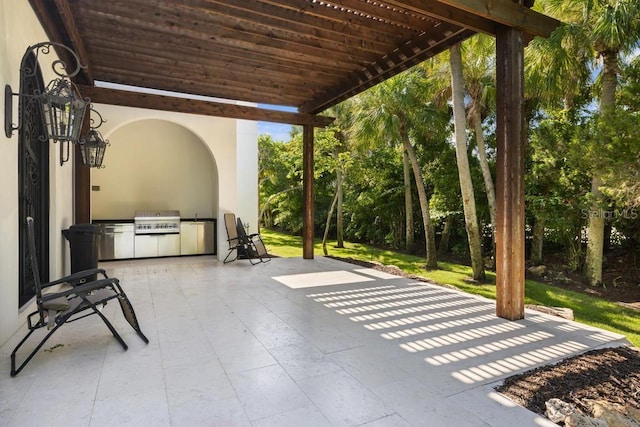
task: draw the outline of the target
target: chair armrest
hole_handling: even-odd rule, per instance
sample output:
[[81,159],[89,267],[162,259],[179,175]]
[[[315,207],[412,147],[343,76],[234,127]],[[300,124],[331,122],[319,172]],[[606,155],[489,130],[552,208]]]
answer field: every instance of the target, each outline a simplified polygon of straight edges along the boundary
[[91,276],[101,274],[105,279],[109,279],[104,269],[96,268],[98,269],[91,269],[80,271],[56,280],[46,283],[42,284],[42,288],[60,284],[65,283],[71,284],[73,286],[77,286],[76,283],[81,281]]
[[118,283],[118,279],[112,278],[107,278],[85,283],[81,285],[75,286],[74,288],[58,292],[44,294],[41,301],[45,302],[59,297],[75,296],[76,295],[92,292],[92,291],[108,287],[114,288],[114,291],[118,292],[115,288]]

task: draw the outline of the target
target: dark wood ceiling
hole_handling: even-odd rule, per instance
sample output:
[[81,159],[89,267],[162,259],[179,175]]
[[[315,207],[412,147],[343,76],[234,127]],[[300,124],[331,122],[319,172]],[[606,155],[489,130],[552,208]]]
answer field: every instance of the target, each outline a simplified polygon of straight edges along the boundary
[[493,34],[499,24],[516,27],[531,35],[549,35],[556,22],[511,0],[181,0],[29,0],[51,40],[64,43],[76,51],[87,68],[77,79],[78,83],[90,86],[99,81],[249,102],[292,106],[302,113],[318,113],[440,52],[480,31]]

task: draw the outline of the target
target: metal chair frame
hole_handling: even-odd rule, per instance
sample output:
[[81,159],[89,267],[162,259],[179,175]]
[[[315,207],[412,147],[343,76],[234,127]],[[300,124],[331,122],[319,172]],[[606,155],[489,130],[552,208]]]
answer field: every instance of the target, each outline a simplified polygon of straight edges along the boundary
[[[134,309],[125,293],[122,289],[118,279],[108,277],[104,269],[97,268],[81,271],[47,283],[41,283],[37,261],[33,218],[27,217],[26,222],[28,242],[29,258],[36,290],[36,310],[27,316],[28,332],[11,353],[11,376],[17,375],[29,362],[48,340],[62,325],[76,321],[88,316],[96,314],[100,317],[124,350],[128,349],[127,345],[113,326],[100,310],[111,300],[117,299],[125,318],[144,342],[148,344],[149,340],[141,330]],[[35,331],[44,327],[51,329],[20,365],[16,369],[16,353]],[[43,293],[43,289],[59,286],[67,286],[66,289]]]

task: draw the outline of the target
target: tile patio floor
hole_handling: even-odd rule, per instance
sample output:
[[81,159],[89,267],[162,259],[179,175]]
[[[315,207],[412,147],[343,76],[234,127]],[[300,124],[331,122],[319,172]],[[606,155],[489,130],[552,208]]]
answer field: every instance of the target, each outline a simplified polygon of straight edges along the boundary
[[104,308],[130,347],[125,353],[96,315],[62,327],[18,376],[11,379],[9,354],[23,333],[23,329],[0,348],[0,426],[339,426],[506,426],[538,426],[555,425],[507,400],[492,389],[507,376],[595,348],[625,343],[624,337],[528,310],[525,320],[510,322],[494,317],[494,302],[443,287],[420,283],[319,256],[315,260],[279,259],[252,267],[245,259],[225,265],[209,256],[108,262],[101,265],[119,279],[132,302],[150,344],[145,345],[123,319],[116,303]]

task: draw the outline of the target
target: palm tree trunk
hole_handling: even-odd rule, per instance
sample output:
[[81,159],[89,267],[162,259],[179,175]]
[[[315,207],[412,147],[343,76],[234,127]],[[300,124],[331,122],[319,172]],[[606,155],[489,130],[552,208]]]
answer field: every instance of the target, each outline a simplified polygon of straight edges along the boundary
[[[604,197],[600,189],[602,182],[600,171],[594,170],[592,178],[592,182],[591,195],[593,200],[590,211],[587,235],[588,240],[585,261],[585,275],[591,285],[595,286],[602,282],[602,271],[605,219],[602,210]],[[600,101],[600,111],[604,119],[615,107],[615,93],[617,84],[618,68],[617,52],[608,51],[602,53],[603,61],[603,66],[602,91]]]
[[406,149],[402,145],[403,161],[404,194],[405,202],[405,250],[409,253],[413,253],[414,249],[414,232],[413,209],[413,200],[411,192],[411,166]]
[[489,207],[492,232],[492,237],[495,242],[496,214],[497,210],[496,203],[495,189],[486,154],[485,144],[483,135],[481,114],[479,109],[473,107],[472,112],[472,120],[475,131],[476,139],[478,150],[478,158],[479,158]]
[[342,169],[338,168],[336,172],[337,176],[337,183],[339,184],[337,188],[337,212],[336,216],[337,226],[337,248],[344,248],[343,218],[343,182],[344,182]]
[[531,259],[534,265],[542,264],[543,260],[543,254],[544,232],[544,221],[541,217],[536,217],[535,222],[533,228],[532,236]]
[[405,149],[414,173],[414,178],[416,182],[423,220],[423,224],[425,232],[426,248],[426,268],[437,268],[437,255],[435,241],[435,234],[433,224],[431,220],[430,213],[429,202],[424,184],[420,167],[418,163],[416,154],[404,129],[401,131],[402,135],[403,145]]
[[466,228],[470,252],[474,280],[485,280],[485,275],[480,236],[475,203],[475,197],[472,182],[467,152],[466,133],[466,117],[464,103],[464,84],[462,70],[461,45],[457,44],[450,48],[450,61],[451,67],[454,122],[456,146],[456,154]]
[[328,253],[326,246],[331,219],[339,197],[339,189],[342,185],[341,180],[341,175],[340,179],[336,181],[336,190],[329,210],[327,214],[327,218],[325,226],[322,243],[323,252],[326,257]]
[[441,238],[438,249],[438,256],[444,256],[448,250],[450,236],[454,221],[454,216],[450,213],[446,218],[442,233]]

